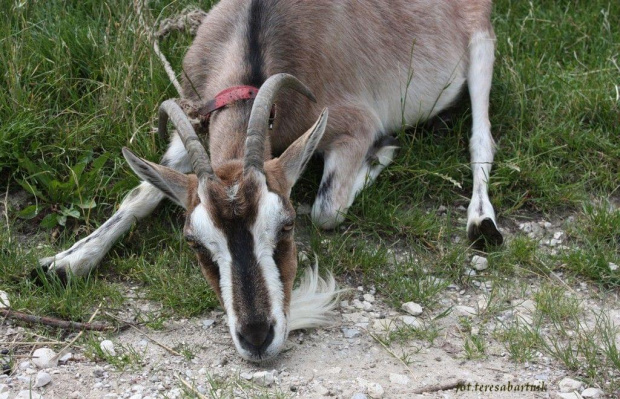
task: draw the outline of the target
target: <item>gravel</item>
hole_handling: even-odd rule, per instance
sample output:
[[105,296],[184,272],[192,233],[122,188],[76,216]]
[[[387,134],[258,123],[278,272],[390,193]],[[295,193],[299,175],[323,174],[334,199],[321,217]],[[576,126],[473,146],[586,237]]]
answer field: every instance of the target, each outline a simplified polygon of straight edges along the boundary
[[581,382],[567,377],[567,378],[562,379],[559,383],[559,388],[561,393],[571,393],[575,391],[580,391],[583,385],[583,383]]
[[41,369],[51,368],[56,367],[58,363],[58,359],[55,352],[49,348],[40,348],[35,350],[32,356],[33,357],[32,362],[34,365]]
[[423,310],[422,306],[414,302],[405,302],[407,303],[403,303],[401,307],[403,311],[404,311],[413,316],[418,316],[422,314]]

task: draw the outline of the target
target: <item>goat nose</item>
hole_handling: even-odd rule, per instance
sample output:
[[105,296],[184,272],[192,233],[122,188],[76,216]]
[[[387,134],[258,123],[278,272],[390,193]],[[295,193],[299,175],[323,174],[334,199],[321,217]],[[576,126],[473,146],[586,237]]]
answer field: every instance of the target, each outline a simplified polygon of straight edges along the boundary
[[240,343],[243,348],[255,354],[260,354],[270,345],[273,340],[275,333],[273,324],[266,322],[255,322],[251,323],[245,324],[238,330],[237,335]]

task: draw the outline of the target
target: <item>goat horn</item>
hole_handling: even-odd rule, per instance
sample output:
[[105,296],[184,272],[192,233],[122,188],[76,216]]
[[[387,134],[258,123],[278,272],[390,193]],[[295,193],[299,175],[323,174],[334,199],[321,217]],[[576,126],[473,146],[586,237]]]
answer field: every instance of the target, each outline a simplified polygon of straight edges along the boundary
[[269,118],[272,106],[278,92],[283,88],[290,88],[308,97],[311,101],[316,102],[316,99],[309,89],[295,77],[289,74],[283,73],[279,73],[268,78],[261,87],[254,101],[249,120],[245,148],[245,152],[244,175],[252,168],[262,173],[265,159],[265,144],[268,127]]
[[174,100],[170,99],[165,101],[160,105],[159,112],[159,122],[158,127],[159,135],[163,137],[167,136],[167,123],[170,118],[179,135],[190,158],[191,165],[199,180],[200,181],[214,177],[214,173],[211,165],[209,156],[197,135],[189,119],[180,106]]

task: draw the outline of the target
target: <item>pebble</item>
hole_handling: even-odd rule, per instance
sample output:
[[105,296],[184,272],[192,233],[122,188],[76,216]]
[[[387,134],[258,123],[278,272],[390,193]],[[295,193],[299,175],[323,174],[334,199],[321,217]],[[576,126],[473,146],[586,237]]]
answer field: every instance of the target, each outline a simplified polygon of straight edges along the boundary
[[116,354],[115,347],[113,342],[109,340],[105,340],[100,343],[100,347],[102,351],[105,355],[112,356],[116,356]]
[[275,381],[274,371],[258,371],[260,372],[255,372],[252,377],[252,381],[258,384],[259,385],[266,387],[271,386]]
[[316,385],[315,389],[316,393],[317,393],[322,396],[328,396],[330,393],[329,389],[328,389],[323,386],[319,384],[320,385]]
[[583,385],[582,382],[569,378],[565,378],[561,380],[559,384],[560,392],[565,393],[571,393],[575,391],[579,391]]
[[402,322],[406,325],[415,328],[421,328],[423,325],[421,321],[417,318],[413,316],[405,315],[403,315],[399,317]]
[[389,378],[391,383],[395,384],[404,385],[408,385],[409,381],[409,378],[405,375],[393,373],[390,373]]
[[408,313],[413,316],[418,316],[422,314],[423,310],[422,306],[414,302],[405,302],[407,303],[403,303],[401,307],[403,311],[407,312]]
[[474,255],[471,260],[471,264],[472,268],[478,271],[482,271],[487,269],[488,267],[488,260],[484,257],[476,255]]
[[358,329],[352,328],[342,328],[343,336],[346,338],[354,338],[361,335],[361,333]]
[[[373,329],[380,332],[390,332],[395,330],[396,326],[393,319],[376,319],[373,323]],[[408,316],[411,317],[413,316]]]
[[8,308],[10,307],[10,303],[8,295],[8,293],[0,290],[0,308]]
[[584,398],[591,398],[596,399],[604,397],[604,392],[601,390],[597,388],[586,388],[580,395]]
[[352,395],[351,399],[368,399],[367,395],[363,393],[357,392]]
[[45,386],[45,385],[49,384],[52,380],[52,379],[51,375],[46,372],[40,370],[37,374],[34,387],[36,388]]
[[375,302],[375,296],[371,294],[364,294],[363,297],[364,301],[371,303]]
[[370,397],[375,399],[382,398],[384,394],[384,390],[382,386],[380,384],[371,382],[367,384],[367,392]]
[[551,398],[556,399],[579,399],[582,397],[577,394],[573,393],[552,393]]
[[619,269],[620,268],[617,264],[610,262],[608,265],[608,266],[610,270],[611,271],[615,271]]
[[60,364],[64,364],[66,363],[73,358],[73,354],[69,352],[70,353],[67,353],[58,359]]
[[244,373],[240,373],[240,377],[248,381],[252,379],[252,374],[248,372],[242,372]]
[[457,315],[461,316],[472,317],[476,315],[477,313],[476,309],[472,308],[474,307],[459,305],[455,307],[455,308]]
[[209,328],[215,324],[215,320],[210,319],[206,319],[202,321],[202,326],[204,329],[208,329]]
[[55,352],[49,348],[40,348],[35,350],[33,354],[32,363],[36,366],[41,369],[56,367],[58,363],[58,359]]
[[0,393],[4,393],[9,391],[9,388],[7,384],[0,384]]
[[0,399],[9,399],[9,393],[7,392],[3,393],[0,393]]

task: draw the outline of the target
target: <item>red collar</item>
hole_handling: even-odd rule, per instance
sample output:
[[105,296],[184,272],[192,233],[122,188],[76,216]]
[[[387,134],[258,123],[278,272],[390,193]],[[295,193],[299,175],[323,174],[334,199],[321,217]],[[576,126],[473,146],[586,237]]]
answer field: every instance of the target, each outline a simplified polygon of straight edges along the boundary
[[208,102],[197,111],[203,121],[208,121],[212,112],[223,108],[237,101],[250,99],[254,99],[259,91],[258,88],[251,86],[235,86],[226,89],[218,93],[213,99]]

